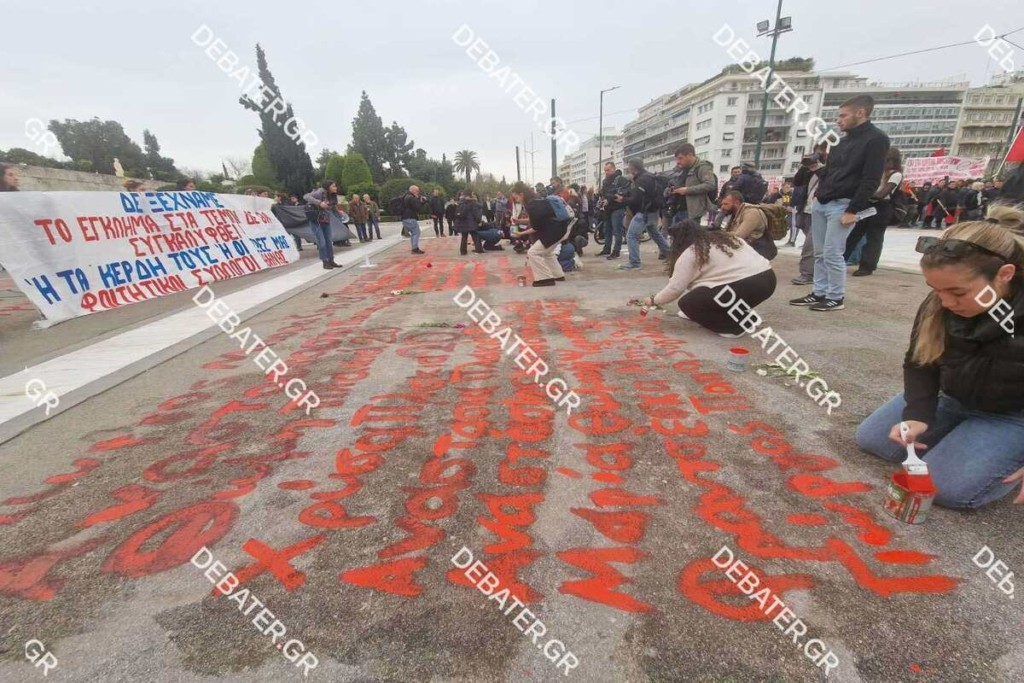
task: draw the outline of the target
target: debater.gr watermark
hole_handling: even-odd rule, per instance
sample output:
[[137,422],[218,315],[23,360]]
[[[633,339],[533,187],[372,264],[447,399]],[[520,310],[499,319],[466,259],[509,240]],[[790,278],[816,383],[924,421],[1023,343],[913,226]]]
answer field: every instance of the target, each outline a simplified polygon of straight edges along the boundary
[[1012,600],[1014,596],[1015,587],[1012,581],[1014,574],[1009,568],[1007,564],[997,558],[995,553],[985,544],[973,558],[974,564],[982,569],[988,569],[985,573],[992,583]]
[[[841,397],[838,392],[830,391],[826,381],[818,377],[813,377],[807,382],[800,378],[813,375],[810,367],[772,327],[767,326],[760,330],[758,328],[763,322],[762,317],[727,284],[714,298],[715,303],[727,310],[729,317],[736,321],[752,338],[760,341],[763,349],[770,355],[781,345],[783,349],[775,356],[775,362],[785,370],[794,380],[820,406],[827,406],[827,414],[831,415],[832,409],[841,406]],[[768,345],[774,336],[775,341],[769,349]],[[787,368],[787,361],[792,361]]]
[[285,394],[297,403],[298,407],[306,407],[305,414],[309,415],[311,410],[321,403],[320,399],[312,390],[308,390],[306,385],[300,378],[291,378],[285,383],[282,379],[288,372],[288,366],[248,326],[238,329],[241,321],[238,315],[222,300],[217,299],[215,293],[207,286],[203,286],[193,297],[193,302],[205,311],[206,315],[233,339],[237,341],[248,357],[257,347],[262,347],[261,351],[253,358],[253,362],[270,377],[271,381],[284,390]]
[[[546,362],[542,360],[522,338],[512,332],[511,328],[507,326],[500,329],[501,318],[483,299],[478,297],[472,287],[466,285],[453,297],[453,301],[461,308],[466,310],[467,315],[490,337],[499,341],[503,352],[510,356],[517,350],[522,350],[514,359],[515,364],[535,379],[535,383],[542,384],[542,378],[548,374],[550,369]],[[566,406],[566,415],[571,415],[573,409],[581,406],[580,396],[568,388],[567,383],[559,377],[548,381],[544,386],[546,395],[559,407]],[[511,337],[515,337],[515,343],[509,344]],[[481,318],[475,317],[484,313],[487,313]]]
[[986,50],[989,55],[1006,73],[1014,72],[1014,51],[1011,47],[1010,43],[996,33],[994,28],[986,23],[974,36],[975,42]]
[[48,651],[44,643],[37,639],[31,639],[25,643],[25,657],[37,667],[43,666],[42,672],[44,677],[48,675],[48,671],[58,667],[58,659],[52,652]]
[[[999,296],[997,292],[988,284],[975,296],[975,301],[981,306],[987,309],[988,315],[1005,331],[1012,337],[1015,336],[1015,327],[1014,320],[1015,312],[1011,304]],[[986,302],[983,297],[988,297]]]
[[807,625],[797,617],[787,626],[785,622],[796,616],[768,586],[754,592],[762,582],[755,572],[740,560],[735,558],[733,551],[727,546],[723,546],[712,559],[716,567],[724,570],[726,575],[745,596],[757,602],[762,613],[770,617],[777,607],[783,607],[772,621],[784,635],[790,635],[794,643],[812,663],[819,667],[823,667],[825,676],[840,663],[838,658],[826,645],[822,640],[815,638],[809,640],[801,647],[800,638],[807,634]]
[[[34,403],[35,407],[40,407],[46,404],[45,414],[46,418],[50,416],[51,408],[55,409],[60,405],[59,397],[52,391],[47,391],[47,387],[44,381],[36,377],[32,377],[26,382],[25,389],[25,395]],[[29,372],[27,368],[22,372]]]
[[[209,581],[216,586],[217,592],[238,604],[238,610],[248,617],[258,605],[260,609],[250,621],[260,634],[271,636],[273,645],[282,652],[283,656],[298,667],[302,667],[304,677],[319,664],[318,658],[306,648],[302,641],[294,638],[284,641],[287,628],[265,605],[246,588],[235,591],[239,584],[238,577],[229,571],[225,573],[226,566],[216,559],[207,547],[203,545],[191,559],[191,563],[201,570],[205,569],[204,574]],[[279,637],[283,642],[279,643]]]
[[51,148],[55,148],[60,147],[58,140],[53,132],[49,130],[47,124],[38,118],[29,118],[25,124],[25,130],[26,136],[35,146],[41,150],[40,154],[43,156],[48,156]]
[[[760,82],[765,98],[780,84],[783,86],[772,100],[787,113],[793,113],[795,122],[800,123],[800,117],[810,112],[810,105],[779,76],[778,72],[772,69],[766,64],[759,68],[763,61],[747,42],[741,38],[737,38],[733,29],[725,23],[713,36],[713,40],[720,46],[725,47],[728,55],[734,59],[736,64],[754,79]],[[840,142],[839,135],[821,118],[816,116],[807,120],[805,127],[806,134],[811,137],[815,145],[825,142],[829,149]],[[767,83],[771,77],[771,86]]]
[[[318,136],[306,127],[302,119],[294,116],[281,123],[277,116],[287,114],[287,102],[262,83],[258,71],[244,65],[236,68],[242,60],[224,41],[217,37],[209,26],[202,23],[191,36],[192,42],[199,47],[205,48],[204,52],[230,79],[239,82],[242,94],[247,96],[263,109],[264,113],[272,114],[273,121],[295,142],[303,142],[311,156],[319,140]],[[266,95],[268,102],[262,102]],[[256,91],[252,89],[257,86]]]
[[[464,546],[450,559],[457,568],[465,570],[464,576],[490,600],[494,600],[504,615],[508,616],[518,608],[522,608],[511,621],[525,636],[532,637],[532,644],[542,651],[545,657],[554,664],[558,670],[564,669],[564,675],[568,676],[571,670],[579,666],[579,660],[572,652],[567,650],[563,642],[556,639],[548,639],[543,645],[537,641],[547,633],[547,628],[540,619],[530,620],[536,616],[507,588],[500,588],[500,580],[479,560],[474,561],[474,556],[471,550]],[[512,603],[506,610],[506,603],[511,597]]]
[[[517,93],[513,96],[513,102],[527,115],[533,114],[533,119],[543,133],[564,145],[569,153],[574,151],[581,141],[579,137],[561,117],[554,116],[542,119],[548,107],[544,100],[540,98],[534,90],[527,86],[521,77],[508,66],[500,66],[501,60],[497,53],[467,25],[463,24],[452,36],[453,42],[461,48],[466,48],[466,53],[488,77],[496,80],[503,91],[509,93],[519,88]],[[552,133],[552,124],[556,132]]]

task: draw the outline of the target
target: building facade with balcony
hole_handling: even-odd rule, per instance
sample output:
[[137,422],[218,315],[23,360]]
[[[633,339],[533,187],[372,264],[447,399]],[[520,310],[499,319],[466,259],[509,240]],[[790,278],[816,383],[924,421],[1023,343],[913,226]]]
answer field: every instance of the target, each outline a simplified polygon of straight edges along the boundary
[[619,152],[619,163],[621,159],[621,136],[615,128],[604,128],[603,141],[594,136],[585,140],[575,152],[566,155],[558,166],[559,174],[565,184],[570,185],[575,184],[580,185],[593,186],[597,180],[602,165],[599,152],[599,144],[603,149],[604,161],[615,161],[617,145]]
[[988,85],[968,90],[965,96],[952,146],[952,154],[956,156],[973,157],[990,157],[989,172],[994,171],[1006,154],[1013,137],[1024,123],[1024,70],[996,78]]

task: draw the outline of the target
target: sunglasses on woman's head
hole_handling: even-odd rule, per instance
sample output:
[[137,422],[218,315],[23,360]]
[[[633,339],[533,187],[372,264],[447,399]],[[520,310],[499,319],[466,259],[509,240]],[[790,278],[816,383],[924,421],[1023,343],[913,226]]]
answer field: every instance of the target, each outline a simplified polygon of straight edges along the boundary
[[1007,258],[976,243],[964,240],[952,239],[944,239],[939,237],[922,236],[917,239],[915,251],[924,254],[939,253],[944,256],[959,258],[965,256],[973,251],[982,253],[996,257],[1005,262],[1009,262]]

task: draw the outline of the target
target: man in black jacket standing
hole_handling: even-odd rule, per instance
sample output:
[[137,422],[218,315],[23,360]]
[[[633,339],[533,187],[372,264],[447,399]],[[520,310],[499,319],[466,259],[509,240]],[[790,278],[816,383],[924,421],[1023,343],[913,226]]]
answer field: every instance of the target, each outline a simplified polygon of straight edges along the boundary
[[660,250],[660,259],[665,259],[670,249],[657,227],[659,210],[663,204],[664,197],[658,194],[656,181],[653,175],[645,169],[642,160],[635,158],[627,163],[628,172],[633,176],[633,183],[627,194],[623,197],[624,203],[632,209],[634,214],[627,231],[627,244],[630,261],[617,267],[621,270],[635,270],[641,268],[639,237],[644,231],[648,232]]
[[815,260],[814,271],[814,291],[807,296],[789,301],[792,306],[809,306],[812,311],[835,311],[844,309],[846,277],[845,247],[849,231],[857,221],[856,214],[870,206],[870,202],[881,181],[889,146],[889,138],[869,121],[874,104],[873,98],[867,95],[859,95],[844,102],[839,109],[838,126],[846,135],[829,155],[824,176],[817,191],[817,200],[812,211],[812,235]]
[[628,190],[629,182],[616,167],[613,162],[607,162],[604,166],[605,177],[601,184],[599,193],[602,201],[605,219],[603,228],[604,236],[604,246],[597,256],[606,256],[608,260],[619,259],[624,232],[624,225],[625,205],[617,195],[624,195]]

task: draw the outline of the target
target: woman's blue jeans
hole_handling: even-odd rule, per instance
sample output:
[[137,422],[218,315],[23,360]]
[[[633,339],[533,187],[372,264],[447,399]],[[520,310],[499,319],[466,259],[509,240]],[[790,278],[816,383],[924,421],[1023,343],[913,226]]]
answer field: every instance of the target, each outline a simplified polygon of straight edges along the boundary
[[[1024,467],[1024,411],[1006,414],[998,414],[965,409],[956,399],[942,395],[939,400],[936,418],[919,441],[930,447],[919,454],[928,464],[930,473],[938,489],[935,504],[950,508],[977,508],[1002,498],[1020,486],[1020,482],[1006,484],[1001,480]],[[901,393],[883,405],[862,422],[856,431],[856,442],[863,450],[894,463],[901,463],[906,457],[906,448],[888,438],[891,428],[902,420],[902,413],[906,404]]]
[[331,227],[329,223],[322,224],[314,221],[310,223],[314,236],[317,241],[318,254],[321,261],[333,261],[334,256]]

